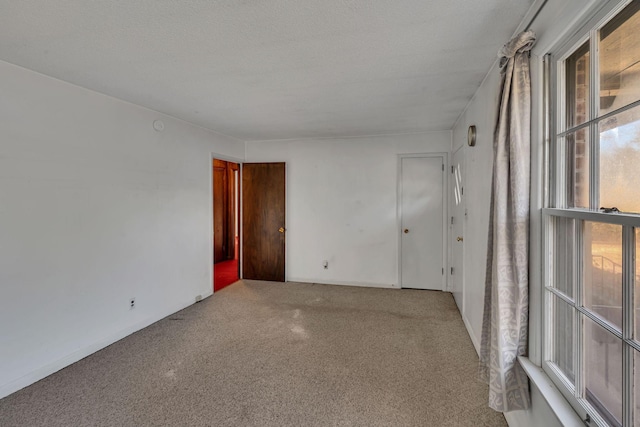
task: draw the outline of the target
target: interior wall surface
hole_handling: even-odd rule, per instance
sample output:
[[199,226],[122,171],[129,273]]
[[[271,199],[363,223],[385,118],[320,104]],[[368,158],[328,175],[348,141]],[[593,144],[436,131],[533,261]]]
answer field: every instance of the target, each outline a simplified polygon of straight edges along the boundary
[[[500,72],[497,61],[454,126],[452,152],[461,147],[465,152],[465,191],[467,210],[465,229],[465,266],[463,284],[464,309],[461,313],[473,342],[479,352],[482,327],[483,306],[472,302],[484,300],[487,242],[493,159],[493,136],[499,99]],[[543,125],[544,117],[543,57],[573,35],[585,19],[606,2],[570,0],[548,0],[532,22],[530,28],[538,36],[531,55],[531,72],[532,86],[531,181],[529,297],[530,305],[529,358],[539,366],[541,361],[542,290],[543,286],[541,209],[543,204],[544,166],[544,146],[546,142]],[[530,409],[506,414],[510,426],[560,425],[547,400],[532,383],[532,403]],[[467,130],[469,125],[477,125],[477,142],[475,147],[466,146]],[[519,30],[525,30],[524,23]]]
[[0,61],[0,255],[0,397],[5,396],[113,342],[211,294],[212,290],[212,218],[211,157],[213,152],[236,158],[244,158],[244,143],[162,114]]
[[[425,154],[444,153],[445,163],[451,144],[451,131],[419,134],[363,137],[357,138],[246,142],[246,161],[251,162],[286,162],[286,223],[286,280],[294,281],[398,288],[398,251],[399,231],[397,206],[398,158],[400,154]],[[328,268],[324,268],[323,262],[328,261]]]

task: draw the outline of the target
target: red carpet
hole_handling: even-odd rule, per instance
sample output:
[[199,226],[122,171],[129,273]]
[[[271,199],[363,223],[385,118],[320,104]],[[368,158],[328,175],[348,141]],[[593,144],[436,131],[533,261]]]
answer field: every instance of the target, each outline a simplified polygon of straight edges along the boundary
[[218,291],[231,284],[239,280],[238,275],[238,259],[234,260],[224,261],[214,264],[214,292]]

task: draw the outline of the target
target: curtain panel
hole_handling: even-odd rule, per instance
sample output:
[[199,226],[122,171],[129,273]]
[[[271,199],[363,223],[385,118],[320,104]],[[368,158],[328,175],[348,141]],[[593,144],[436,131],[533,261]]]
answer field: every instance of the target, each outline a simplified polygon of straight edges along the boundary
[[528,31],[520,34],[507,43],[499,52],[501,77],[499,106],[494,135],[494,157],[490,211],[483,323],[481,342],[480,367],[480,377],[489,384],[489,406],[497,411],[504,412],[529,408],[530,403],[528,379],[516,358],[527,353],[528,325],[528,290],[530,169],[530,129],[531,95],[529,63],[530,51],[535,41],[535,33]]

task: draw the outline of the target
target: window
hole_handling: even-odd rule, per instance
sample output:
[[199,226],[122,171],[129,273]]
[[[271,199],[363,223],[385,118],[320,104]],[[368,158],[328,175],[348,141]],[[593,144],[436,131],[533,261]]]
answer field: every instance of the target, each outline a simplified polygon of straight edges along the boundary
[[551,56],[552,107],[551,126],[555,131],[549,147],[548,206],[543,210],[545,257],[545,310],[544,369],[574,405],[589,415],[591,425],[612,426],[640,426],[640,259],[636,263],[636,253],[640,254],[640,0],[626,1],[612,10],[599,12],[558,56]]

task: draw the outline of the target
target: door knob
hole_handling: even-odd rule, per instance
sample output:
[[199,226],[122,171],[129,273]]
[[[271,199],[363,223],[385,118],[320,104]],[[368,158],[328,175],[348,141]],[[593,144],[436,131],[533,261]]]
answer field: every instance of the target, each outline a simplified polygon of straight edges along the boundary
[[457,240],[458,242],[463,241],[463,237],[459,236],[458,235]]
[[277,230],[281,233],[284,233],[285,229],[286,228],[281,227]]
[[404,229],[404,233],[406,234],[409,233],[409,229]]

